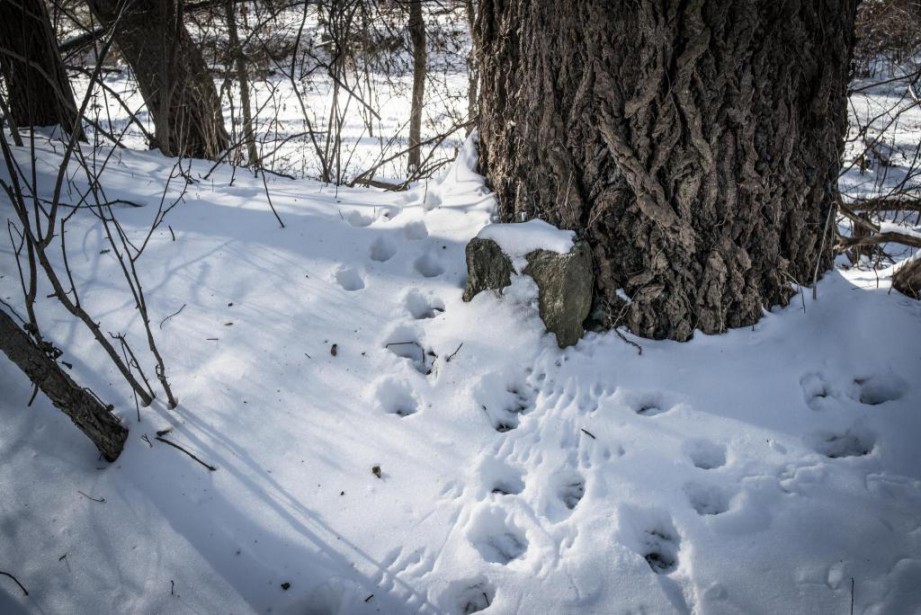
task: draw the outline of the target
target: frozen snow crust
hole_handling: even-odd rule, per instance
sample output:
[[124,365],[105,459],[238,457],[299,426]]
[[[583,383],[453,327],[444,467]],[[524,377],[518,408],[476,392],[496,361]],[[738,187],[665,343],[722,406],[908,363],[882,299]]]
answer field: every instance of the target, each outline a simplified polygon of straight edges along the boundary
[[[818,296],[768,314],[755,327],[683,343],[640,341],[642,355],[614,335],[590,334],[576,346],[561,352],[539,322],[533,281],[519,277],[501,298],[486,292],[463,304],[464,245],[487,224],[493,204],[467,148],[444,179],[403,193],[381,193],[269,178],[272,201],[288,228],[280,229],[267,205],[261,179],[223,167],[212,179],[191,184],[180,206],[157,231],[139,263],[155,323],[186,306],[156,330],[180,407],[171,412],[158,400],[136,420],[133,400],[86,333],[50,301],[43,302],[39,318],[73,365],[72,374],[115,406],[132,433],[117,464],[100,462],[91,444],[41,394],[29,409],[30,383],[8,360],[0,360],[0,570],[16,574],[30,596],[0,575],[0,612],[5,613],[679,613],[848,613],[853,593],[856,614],[919,613],[921,597],[921,304],[888,291],[888,274],[832,271],[819,284]],[[67,225],[70,263],[86,304],[108,331],[133,330],[136,314],[93,216],[81,211]],[[116,152],[103,178],[108,196],[147,204],[117,212],[131,238],[144,238],[174,161],[149,153]],[[21,292],[10,245],[0,246],[0,298],[15,303]],[[50,186],[62,149],[43,142],[37,159],[40,185]],[[168,427],[173,439],[220,469],[212,473],[152,437]],[[210,165],[193,163],[191,177],[203,177]]]

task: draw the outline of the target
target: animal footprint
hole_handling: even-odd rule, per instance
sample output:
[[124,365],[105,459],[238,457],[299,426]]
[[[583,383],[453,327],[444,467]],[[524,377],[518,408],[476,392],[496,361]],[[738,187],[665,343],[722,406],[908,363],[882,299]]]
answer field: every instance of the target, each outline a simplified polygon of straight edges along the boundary
[[822,409],[822,404],[831,394],[831,390],[822,375],[818,373],[810,373],[803,376],[800,380],[800,384],[803,390],[804,400],[810,408],[817,411]]
[[405,326],[396,328],[385,340],[384,347],[399,358],[409,359],[415,370],[424,375],[431,373],[431,365],[429,365],[429,358],[434,355],[425,349],[412,329]]
[[348,212],[345,216],[346,221],[353,227],[368,227],[373,221],[373,217],[363,215],[359,210],[353,210]]
[[725,492],[718,487],[705,485],[697,483],[690,483],[683,487],[690,504],[699,515],[718,515],[726,512],[729,508],[729,498]]
[[428,231],[426,225],[421,221],[414,222],[411,222],[405,225],[404,229],[404,233],[407,239],[414,240],[421,240],[428,237]]
[[656,574],[667,574],[677,569],[678,561],[677,555],[680,541],[673,529],[669,530],[660,528],[646,530],[644,541],[646,548],[643,557]]
[[428,299],[417,290],[414,289],[408,292],[404,299],[404,306],[409,311],[413,318],[418,320],[434,318],[438,314],[443,313],[445,309],[444,304],[441,300],[436,298]]
[[480,464],[479,473],[485,491],[493,494],[504,495],[516,495],[521,493],[525,487],[521,472],[503,461],[495,458],[487,458]]
[[726,464],[726,447],[707,440],[700,439],[688,441],[684,445],[684,451],[691,460],[695,467],[706,470],[720,468]]
[[402,417],[406,417],[416,413],[419,408],[419,402],[410,385],[406,382],[388,378],[378,383],[375,395],[378,403],[382,411]]
[[855,379],[854,382],[859,388],[858,400],[863,404],[870,405],[878,405],[900,399],[908,389],[908,384],[900,377],[891,373],[886,374],[879,374],[866,378]]
[[875,446],[875,438],[870,432],[850,429],[842,433],[820,432],[812,435],[812,444],[814,449],[821,454],[833,459],[846,457],[865,456],[872,452]]
[[505,565],[516,559],[521,558],[527,551],[528,543],[522,530],[512,523],[507,514],[498,508],[490,508],[481,512],[472,522],[468,532],[468,539],[485,561]]
[[678,568],[678,554],[680,547],[680,538],[670,517],[661,511],[624,506],[620,510],[618,521],[621,542],[635,550],[656,574],[668,574]]
[[615,401],[626,405],[639,415],[649,417],[665,413],[673,408],[667,401],[662,393],[655,392],[647,393],[640,393],[629,391],[618,390],[614,397]]
[[392,241],[384,237],[379,237],[373,241],[370,247],[370,259],[377,262],[385,262],[391,259],[398,251],[396,244]]
[[417,259],[414,263],[415,270],[425,278],[432,278],[441,275],[445,270],[437,258],[430,251]]
[[482,611],[491,605],[495,596],[496,588],[484,575],[471,579],[453,582],[446,591],[447,598],[444,602],[451,605],[451,612],[466,615]]
[[335,278],[339,285],[346,291],[355,291],[363,289],[366,286],[364,280],[361,274],[355,269],[351,267],[342,267],[336,271]]
[[575,474],[565,481],[558,490],[558,497],[566,508],[571,511],[575,509],[585,495],[585,482],[583,478],[577,474]]

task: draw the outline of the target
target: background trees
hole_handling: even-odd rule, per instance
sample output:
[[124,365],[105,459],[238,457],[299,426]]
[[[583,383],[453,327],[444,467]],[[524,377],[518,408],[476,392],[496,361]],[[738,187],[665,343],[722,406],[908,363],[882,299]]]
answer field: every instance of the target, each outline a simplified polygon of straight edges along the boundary
[[0,66],[7,91],[6,100],[9,108],[1,110],[18,126],[48,126],[60,124],[67,130],[81,130],[72,90],[58,50],[54,35],[43,0],[1,0],[0,5]]

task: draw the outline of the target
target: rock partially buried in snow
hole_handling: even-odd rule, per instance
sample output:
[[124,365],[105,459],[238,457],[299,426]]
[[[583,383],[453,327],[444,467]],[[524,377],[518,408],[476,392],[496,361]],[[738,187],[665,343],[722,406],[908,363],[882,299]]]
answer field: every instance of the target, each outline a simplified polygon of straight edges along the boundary
[[533,220],[525,223],[488,225],[466,247],[468,278],[463,298],[467,302],[483,290],[499,290],[511,285],[511,276],[520,273],[532,277],[538,286],[540,315],[547,329],[556,335],[558,344],[562,348],[576,344],[582,335],[582,324],[589,314],[591,304],[593,281],[591,254],[588,244],[582,240],[574,241],[574,232],[560,230],[540,220]]

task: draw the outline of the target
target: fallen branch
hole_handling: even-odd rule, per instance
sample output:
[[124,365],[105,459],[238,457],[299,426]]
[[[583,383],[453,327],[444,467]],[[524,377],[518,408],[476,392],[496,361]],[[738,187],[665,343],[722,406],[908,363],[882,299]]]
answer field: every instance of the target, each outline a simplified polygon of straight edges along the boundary
[[155,439],[183,452],[212,472],[217,471],[218,468],[203,461],[197,456],[181,446],[158,435]]
[[19,587],[23,592],[26,597],[30,594],[23,585],[19,581],[15,576],[10,573],[4,571],[0,571],[0,575],[6,576],[13,580]]
[[120,455],[129,432],[111,412],[111,406],[105,406],[87,389],[80,386],[18,326],[4,311],[0,309],[0,350],[29,377],[30,381],[43,391],[57,408],[69,416],[72,421],[95,445],[106,460],[112,462]]

